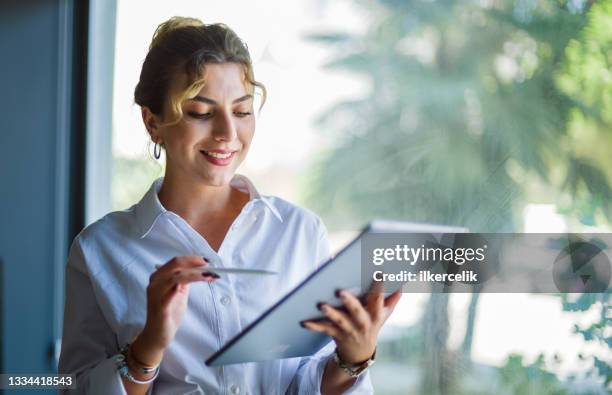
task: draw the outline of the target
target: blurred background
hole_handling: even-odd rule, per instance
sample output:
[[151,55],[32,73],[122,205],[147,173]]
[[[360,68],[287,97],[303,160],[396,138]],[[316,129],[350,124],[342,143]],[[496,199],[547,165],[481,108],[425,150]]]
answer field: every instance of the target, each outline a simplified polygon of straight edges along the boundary
[[[278,0],[264,2],[181,0],[171,2],[135,0],[41,1],[3,1],[0,10],[0,48],[3,54],[2,71],[4,132],[0,133],[3,223],[0,227],[1,372],[39,372],[55,370],[61,330],[64,255],[76,232],[110,211],[126,209],[139,200],[154,179],[163,175],[164,159],[155,162],[133,93],[151,37],[158,24],[175,15],[199,17],[206,23],[225,22],[247,42],[254,62],[256,78],[267,86],[269,97],[260,115],[252,149],[240,172],[250,177],[263,194],[277,195],[316,211],[326,222],[335,251],[353,237],[368,220],[380,217],[469,227],[473,232],[610,232],[612,212],[612,1],[554,0]],[[606,394],[612,391],[612,315],[609,294],[405,294],[382,333],[372,376],[377,394]]]

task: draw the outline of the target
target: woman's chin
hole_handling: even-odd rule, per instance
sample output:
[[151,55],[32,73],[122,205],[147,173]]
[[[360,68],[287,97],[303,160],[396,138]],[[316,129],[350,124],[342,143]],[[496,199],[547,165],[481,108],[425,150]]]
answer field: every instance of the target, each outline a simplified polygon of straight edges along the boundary
[[[230,171],[228,169],[222,173],[224,174],[212,174],[208,173],[202,175],[202,179],[205,184],[210,186],[221,187],[229,184],[231,181],[236,171]],[[218,173],[220,172],[215,172]]]

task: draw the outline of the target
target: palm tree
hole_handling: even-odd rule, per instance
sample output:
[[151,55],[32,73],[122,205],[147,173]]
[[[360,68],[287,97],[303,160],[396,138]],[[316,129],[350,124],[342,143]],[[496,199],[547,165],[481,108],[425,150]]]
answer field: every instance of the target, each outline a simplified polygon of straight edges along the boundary
[[[576,137],[571,133],[578,114],[597,125],[597,136],[601,138],[612,122],[597,110],[600,104],[586,100],[576,86],[580,68],[567,59],[567,51],[585,30],[590,4],[560,1],[477,1],[363,0],[356,3],[368,9],[372,22],[364,35],[335,32],[312,34],[309,38],[334,47],[339,55],[325,67],[350,71],[370,80],[371,90],[368,96],[336,104],[319,119],[319,126],[336,141],[332,149],[317,166],[309,188],[309,204],[326,215],[331,227],[355,227],[377,216],[466,226],[477,233],[517,230],[516,213],[530,192],[529,183],[537,182],[555,193],[561,204],[564,190],[574,197],[572,209],[581,214],[602,210],[612,219],[611,192],[609,185],[611,166],[595,162],[572,148]],[[423,383],[424,394],[446,394],[451,386],[438,376],[449,369],[439,369],[447,358],[448,316],[448,296],[432,295],[422,322],[425,349],[422,365],[426,367]],[[469,358],[478,297],[475,292],[470,308],[463,351]]]

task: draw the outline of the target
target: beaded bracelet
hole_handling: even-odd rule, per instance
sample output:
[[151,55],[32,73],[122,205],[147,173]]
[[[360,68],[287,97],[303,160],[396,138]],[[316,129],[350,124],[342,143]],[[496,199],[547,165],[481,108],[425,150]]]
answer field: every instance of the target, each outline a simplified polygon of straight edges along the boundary
[[125,355],[127,364],[134,370],[140,373],[144,374],[148,374],[153,373],[157,368],[158,370],[159,365],[153,366],[149,366],[144,364],[134,357],[132,352],[132,348],[129,343],[124,349],[126,351],[122,354]]
[[155,374],[150,379],[144,380],[139,380],[134,377],[129,371],[128,361],[128,352],[130,344],[129,343],[120,350],[120,354],[116,355],[115,360],[119,372],[121,376],[125,378],[129,381],[133,383],[140,384],[149,384],[155,380],[158,377],[160,369],[160,365],[153,367],[143,367],[140,371],[144,374],[152,373],[154,370]]

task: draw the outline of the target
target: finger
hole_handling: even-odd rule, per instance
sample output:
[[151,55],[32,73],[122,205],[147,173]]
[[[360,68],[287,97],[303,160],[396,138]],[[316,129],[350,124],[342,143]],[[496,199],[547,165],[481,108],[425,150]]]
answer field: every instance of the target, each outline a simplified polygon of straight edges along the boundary
[[341,333],[340,329],[333,324],[328,322],[322,322],[304,321],[300,324],[305,328],[317,332],[324,333],[331,337],[335,338],[339,337]]
[[159,273],[163,273],[174,270],[175,268],[192,267],[207,265],[208,261],[204,257],[200,256],[176,256],[160,267],[155,271]]
[[149,285],[149,288],[153,291],[159,293],[164,293],[174,284],[182,284],[200,281],[213,281],[219,278],[219,276],[211,273],[203,273],[200,271],[176,269],[178,270],[167,274],[162,277],[155,278]]
[[320,309],[330,321],[338,327],[344,334],[348,335],[352,335],[356,331],[355,327],[349,317],[344,313],[339,310],[334,308],[329,305],[325,304],[321,304]]
[[381,281],[373,281],[370,286],[368,290],[368,292],[373,293],[384,293],[384,283]]
[[173,272],[185,268],[189,268],[202,267],[207,265],[208,263],[203,257],[199,256],[179,256],[174,258],[162,266],[156,265],[157,270],[152,273],[150,277],[150,282],[169,276],[172,276]]
[[163,307],[170,301],[175,294],[179,292],[184,293],[188,293],[189,289],[189,284],[200,281],[208,282],[212,282],[218,279],[219,275],[207,273],[203,275],[198,276],[193,274],[189,276],[186,275],[182,276],[179,275],[163,284],[163,288],[161,288],[157,291],[161,294],[161,303]]
[[[173,298],[178,292],[180,288],[180,287],[178,283],[174,283],[170,289],[164,294],[162,296],[160,302],[161,306],[164,308],[170,303]],[[189,286],[188,288],[188,284],[187,284],[183,286],[183,291],[187,291],[188,293]]]
[[151,291],[159,295],[162,295],[169,291],[171,288],[177,284],[186,284],[199,281],[212,282],[219,278],[219,276],[213,273],[202,273],[199,271],[192,271],[180,270],[170,274],[158,280],[153,281],[150,285]]
[[396,291],[387,298],[385,299],[384,304],[384,308],[385,312],[384,321],[390,316],[402,297],[402,294],[400,290]]
[[170,279],[178,277],[184,277],[197,278],[200,276],[209,276],[219,278],[219,275],[215,273],[210,271],[206,271],[206,265],[202,266],[193,267],[178,267],[171,271],[159,274],[151,278],[150,282],[153,283]]
[[342,289],[339,293],[341,299],[348,312],[350,313],[350,317],[357,327],[361,329],[366,328],[371,324],[371,319],[369,314],[364,308],[361,303],[361,301],[349,292]]
[[384,307],[387,308],[394,308],[397,304],[401,298],[402,294],[399,290],[393,293],[387,298],[385,299],[384,303]]
[[367,294],[366,303],[366,309],[370,316],[372,321],[376,322],[379,321],[383,311],[384,303],[384,294],[380,288],[375,290],[371,289]]

